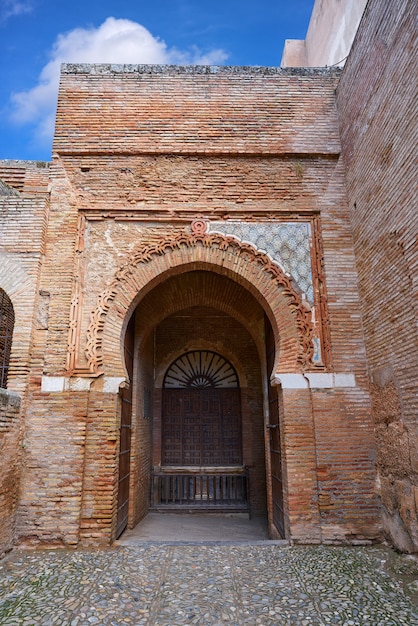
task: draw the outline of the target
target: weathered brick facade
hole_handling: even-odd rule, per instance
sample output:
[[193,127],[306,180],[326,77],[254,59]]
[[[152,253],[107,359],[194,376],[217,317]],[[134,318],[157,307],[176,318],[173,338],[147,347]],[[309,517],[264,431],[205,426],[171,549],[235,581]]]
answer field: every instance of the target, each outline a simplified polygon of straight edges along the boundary
[[[0,201],[0,285],[11,301],[14,315],[14,328],[7,390],[0,390],[0,554],[11,548],[18,537],[16,514],[18,504],[21,473],[25,455],[26,437],[25,414],[28,389],[31,379],[36,376],[40,380],[40,363],[33,351],[33,336],[35,329],[42,334],[47,327],[49,294],[39,289],[39,279],[45,247],[45,236],[49,211],[49,169],[46,163],[3,161],[0,165],[0,178],[2,182]],[[4,327],[1,323],[0,353],[3,357]],[[0,366],[4,361],[0,357]]]
[[[12,226],[4,241],[17,256],[16,240],[36,251],[42,263],[25,296],[30,308],[25,321],[16,322],[8,387],[24,395],[25,448],[16,527],[18,541],[68,545],[111,542],[116,535],[121,387],[131,384],[132,400],[129,525],[134,526],[149,510],[152,469],[160,468],[163,383],[168,366],[180,355],[191,350],[210,350],[225,357],[237,371],[241,396],[243,462],[249,473],[251,512],[268,513],[271,536],[279,534],[274,519],[276,497],[272,477],[270,384],[278,389],[285,536],[296,542],[367,542],[380,538],[381,524],[376,488],[375,442],[357,268],[362,282],[364,273],[355,253],[359,233],[351,230],[353,170],[348,162],[348,190],[341,150],[338,111],[335,97],[340,71],[301,69],[66,65],[62,70],[53,160],[48,171],[49,195],[42,187],[42,209],[33,229],[18,239]],[[125,332],[131,315],[135,315],[132,376],[124,356]],[[17,310],[24,285],[16,281],[1,283]],[[35,165],[4,163],[4,180],[17,169],[36,171]],[[267,369],[269,347],[265,336],[272,325],[274,369]],[[12,201],[23,211],[26,195],[4,196],[5,207]],[[342,134],[345,143],[350,133],[348,116]],[[23,355],[19,332],[29,338]],[[348,102],[343,82],[337,98]]]
[[417,50],[415,2],[406,0],[396,0],[390,3],[369,2],[365,15],[339,84],[337,94],[349,203],[357,266],[377,443],[379,487],[385,532],[401,550],[416,550],[418,545],[418,423],[417,370],[418,336],[417,318],[418,314],[418,225],[416,161],[417,129],[417,94],[415,81]]
[[22,426],[20,418],[20,398],[18,394],[0,388],[0,452],[1,456],[0,477],[0,557],[8,550],[12,548],[16,540],[16,512],[18,500],[22,455]]

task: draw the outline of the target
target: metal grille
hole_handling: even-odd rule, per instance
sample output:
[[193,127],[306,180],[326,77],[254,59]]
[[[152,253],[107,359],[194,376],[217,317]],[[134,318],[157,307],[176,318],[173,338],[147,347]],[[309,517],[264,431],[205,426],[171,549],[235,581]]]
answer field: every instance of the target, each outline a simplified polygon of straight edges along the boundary
[[220,355],[212,351],[196,350],[187,353],[178,358],[169,368],[165,376],[163,388],[195,388],[199,389],[210,388],[234,388],[238,387],[238,379],[235,371],[231,364]]
[[15,317],[12,302],[4,290],[0,288],[0,388],[6,388],[8,375],[13,332]]
[[249,505],[248,490],[248,471],[244,468],[237,468],[234,472],[226,470],[208,471],[192,473],[179,470],[175,471],[163,470],[153,472],[153,507],[162,507],[173,508],[186,506],[191,509],[209,509],[218,508],[224,510],[232,509],[247,510]]

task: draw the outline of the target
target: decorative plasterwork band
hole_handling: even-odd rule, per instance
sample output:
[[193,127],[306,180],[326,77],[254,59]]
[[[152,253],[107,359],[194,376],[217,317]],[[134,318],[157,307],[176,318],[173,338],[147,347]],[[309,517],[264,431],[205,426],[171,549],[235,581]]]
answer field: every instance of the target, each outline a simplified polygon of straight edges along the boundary
[[194,249],[200,247],[220,250],[244,261],[247,268],[257,267],[273,279],[285,299],[294,319],[299,345],[297,360],[301,366],[306,367],[312,365],[313,350],[313,325],[311,319],[311,313],[304,306],[300,295],[295,291],[290,277],[286,275],[282,268],[265,254],[257,251],[253,245],[249,243],[241,242],[232,236],[206,233],[206,222],[197,219],[192,226],[192,233],[183,232],[165,237],[159,241],[147,246],[143,246],[132,254],[128,262],[118,270],[108,288],[100,294],[97,305],[91,315],[91,321],[87,331],[86,355],[90,371],[98,374],[103,365],[102,344],[102,336],[107,314],[118,293],[131,283],[135,283],[134,275],[138,266],[150,262],[155,258],[185,248]]
[[201,232],[205,232],[207,223],[209,233],[218,233],[234,237],[243,244],[250,243],[261,253],[268,255],[272,262],[278,265],[283,271],[300,290],[302,301],[307,302],[312,309],[312,321],[314,328],[312,340],[314,348],[312,364],[318,366],[331,367],[331,354],[329,336],[328,311],[323,266],[322,245],[319,216],[312,216],[310,220],[274,221],[217,220],[206,223],[202,220]]
[[83,214],[79,214],[77,226],[77,233],[75,247],[75,254],[73,276],[73,290],[71,302],[66,364],[67,368],[67,373],[71,375],[90,376],[94,376],[95,372],[90,367],[80,366],[79,361],[79,351],[83,297],[84,271],[84,261],[83,257],[84,249],[84,239],[86,224],[86,219]]

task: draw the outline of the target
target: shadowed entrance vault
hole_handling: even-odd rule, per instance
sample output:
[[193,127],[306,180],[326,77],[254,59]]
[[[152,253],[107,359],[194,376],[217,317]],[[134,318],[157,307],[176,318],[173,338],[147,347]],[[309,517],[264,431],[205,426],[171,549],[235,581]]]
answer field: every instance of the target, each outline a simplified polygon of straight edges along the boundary
[[267,514],[269,442],[265,425],[268,420],[267,380],[272,372],[267,372],[266,353],[266,318],[263,308],[246,289],[229,278],[211,271],[193,270],[168,277],[148,293],[137,306],[133,315],[135,334],[132,382],[133,404],[132,420],[130,526],[134,525],[151,509],[155,510],[247,512],[253,514]]

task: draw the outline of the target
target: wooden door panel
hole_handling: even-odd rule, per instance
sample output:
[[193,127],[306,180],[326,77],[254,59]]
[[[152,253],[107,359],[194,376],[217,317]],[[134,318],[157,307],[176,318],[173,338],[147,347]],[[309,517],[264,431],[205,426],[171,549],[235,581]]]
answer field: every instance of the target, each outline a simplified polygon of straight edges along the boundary
[[164,427],[164,432],[165,442],[162,461],[166,464],[171,465],[179,464],[182,457],[182,429],[183,421],[181,396],[174,394],[165,394],[163,400],[163,415],[165,416]]
[[[284,538],[284,518],[283,495],[282,472],[282,464],[279,411],[279,401],[277,387],[272,387],[270,384],[268,390],[269,414],[269,433],[272,499],[273,524],[280,535]],[[267,379],[269,379],[273,370],[275,358],[275,344],[274,335],[270,324],[266,316],[265,320],[266,340]]]
[[128,521],[129,499],[130,471],[131,431],[132,405],[132,389],[133,367],[134,342],[135,328],[135,316],[133,315],[129,321],[125,336],[124,345],[124,353],[125,363],[130,380],[130,384],[129,388],[120,389],[121,412],[118,482],[117,515],[116,526],[116,538],[120,536],[127,526]]
[[[162,462],[166,465],[185,465],[210,466],[237,465],[242,463],[242,447],[240,398],[238,389],[200,389],[180,388],[180,389],[163,389],[162,452]],[[181,446],[174,445],[174,439],[178,443],[181,438]]]
[[227,390],[222,390],[222,405],[223,427],[223,457],[226,465],[238,465],[242,464],[242,425],[240,405],[240,398],[239,389],[229,391]]
[[116,537],[119,537],[126,527],[128,520],[129,496],[130,468],[131,425],[131,417],[132,407],[131,394],[129,389],[121,389],[120,395],[122,404],[121,409],[120,442],[119,461],[118,495],[117,528]]

